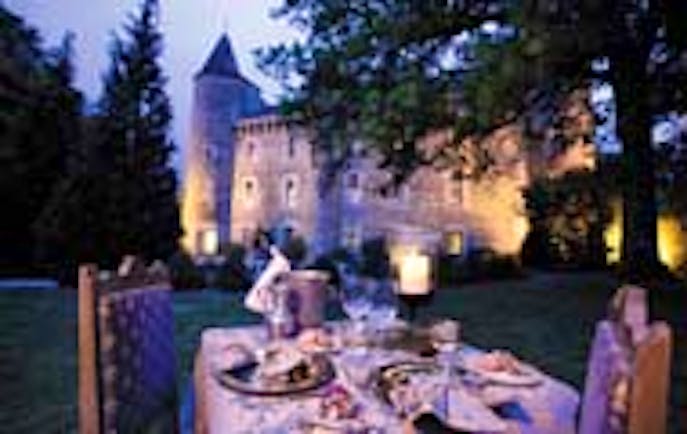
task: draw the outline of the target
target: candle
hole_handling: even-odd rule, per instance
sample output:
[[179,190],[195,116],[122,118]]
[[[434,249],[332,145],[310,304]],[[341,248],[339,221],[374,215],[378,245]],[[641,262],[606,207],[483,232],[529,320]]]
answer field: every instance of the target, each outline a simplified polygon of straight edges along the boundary
[[399,292],[403,295],[425,295],[429,293],[431,289],[430,280],[430,260],[429,256],[416,253],[412,253],[402,257],[400,262],[399,273]]

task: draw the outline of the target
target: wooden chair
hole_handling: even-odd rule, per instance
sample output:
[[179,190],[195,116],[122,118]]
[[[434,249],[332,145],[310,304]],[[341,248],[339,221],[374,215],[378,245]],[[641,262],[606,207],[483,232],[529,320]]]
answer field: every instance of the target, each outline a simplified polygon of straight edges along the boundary
[[147,269],[133,257],[126,257],[117,273],[98,272],[96,265],[82,265],[79,270],[78,298],[79,434],[102,434],[154,432],[166,433],[178,432],[177,415],[176,363],[169,277],[163,265],[157,263]]
[[632,372],[632,385],[629,400],[629,412],[627,425],[629,434],[666,434],[667,413],[670,382],[670,370],[672,346],[672,332],[667,323],[657,322],[652,324],[645,338],[640,342],[635,351]]
[[598,323],[593,341],[588,364],[579,427],[579,434],[662,434],[666,432],[667,411],[672,343],[672,333],[669,326],[662,322],[654,323],[635,346],[630,346],[618,335],[618,326],[611,321],[605,320]]
[[616,292],[609,307],[608,318],[617,325],[618,332],[622,334],[621,338],[629,340],[627,344],[634,347],[645,337],[648,331],[649,321],[649,312],[647,300],[647,290],[641,287],[632,285],[622,285]]
[[582,402],[578,434],[606,434],[625,433],[622,429],[625,423],[625,418],[627,410],[627,399],[617,402],[619,393],[622,393],[622,389],[627,387],[631,377],[631,355],[618,337],[615,325],[610,321],[601,321],[597,323],[589,357]]

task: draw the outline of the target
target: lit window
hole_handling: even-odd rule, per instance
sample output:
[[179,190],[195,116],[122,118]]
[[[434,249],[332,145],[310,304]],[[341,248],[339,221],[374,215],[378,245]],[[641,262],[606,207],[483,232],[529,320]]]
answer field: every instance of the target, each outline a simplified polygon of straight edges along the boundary
[[456,232],[452,232],[447,235],[446,243],[447,253],[451,255],[460,255],[463,253],[464,245],[464,236],[462,232],[458,231]]
[[218,234],[216,229],[208,229],[200,232],[200,249],[202,254],[208,255],[212,255],[217,254],[219,245]]

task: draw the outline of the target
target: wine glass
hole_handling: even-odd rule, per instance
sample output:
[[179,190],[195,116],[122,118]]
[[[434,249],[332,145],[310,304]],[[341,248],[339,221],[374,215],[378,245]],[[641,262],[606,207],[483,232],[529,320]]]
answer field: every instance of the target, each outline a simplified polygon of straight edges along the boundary
[[352,322],[354,331],[358,335],[363,336],[365,329],[365,322],[370,312],[371,304],[368,289],[364,282],[356,276],[350,276],[345,279],[340,290],[340,297],[343,310]]
[[447,387],[451,385],[453,378],[452,376],[454,356],[458,349],[460,338],[460,322],[450,319],[435,321],[430,327],[430,339],[433,347],[437,352],[437,357],[442,369],[442,377]]
[[371,278],[368,284],[368,288],[370,303],[370,310],[368,317],[373,326],[375,333],[383,333],[392,327],[397,317],[399,309],[398,306],[398,300],[395,289],[393,280],[387,279],[375,280]]

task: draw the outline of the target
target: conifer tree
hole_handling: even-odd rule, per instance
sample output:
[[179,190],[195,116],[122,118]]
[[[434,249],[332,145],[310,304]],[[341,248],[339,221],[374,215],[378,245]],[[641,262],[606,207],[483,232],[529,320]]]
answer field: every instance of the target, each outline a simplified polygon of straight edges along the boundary
[[105,216],[111,223],[108,241],[110,253],[119,256],[128,253],[140,254],[146,257],[167,259],[176,249],[180,230],[176,193],[176,177],[170,162],[173,145],[169,137],[171,110],[169,99],[165,92],[166,79],[159,63],[163,47],[162,36],[158,28],[160,11],[158,0],[144,0],[138,15],[131,17],[126,28],[126,38],[115,38],[111,51],[111,66],[105,78],[104,93],[100,101],[101,117],[97,155],[97,167],[108,183],[107,201],[104,205]]

